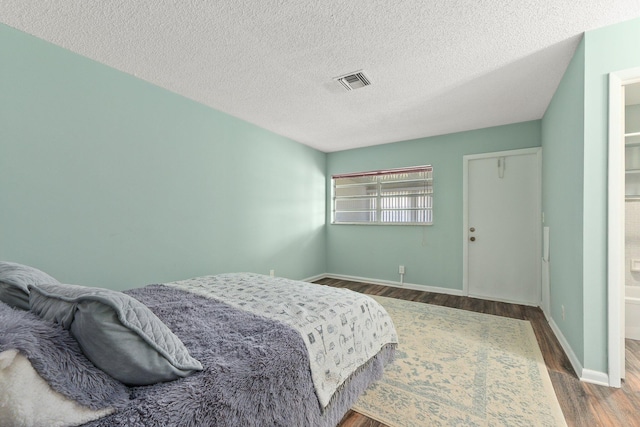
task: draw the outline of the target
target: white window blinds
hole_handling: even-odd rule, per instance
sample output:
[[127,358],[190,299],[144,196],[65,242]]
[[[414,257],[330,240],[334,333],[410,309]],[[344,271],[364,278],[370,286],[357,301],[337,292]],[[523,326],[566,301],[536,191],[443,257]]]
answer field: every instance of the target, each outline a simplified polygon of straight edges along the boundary
[[333,190],[333,224],[387,224],[424,225],[433,223],[433,168],[429,165],[416,167],[345,174],[336,175],[332,176]]

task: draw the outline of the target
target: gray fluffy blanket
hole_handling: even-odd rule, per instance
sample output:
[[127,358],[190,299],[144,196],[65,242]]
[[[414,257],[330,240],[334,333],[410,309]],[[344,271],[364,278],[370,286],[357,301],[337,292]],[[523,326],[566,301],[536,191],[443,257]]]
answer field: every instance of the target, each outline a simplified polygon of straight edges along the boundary
[[28,358],[39,375],[49,383],[52,388],[67,397],[91,409],[122,408],[129,402],[129,390],[121,383],[94,366],[83,354],[78,344],[68,331],[56,324],[43,320],[31,312],[12,308],[0,302],[0,352],[11,349],[17,349]]
[[394,346],[386,347],[345,384],[334,396],[328,407],[323,411],[320,406],[313,387],[306,348],[299,334],[284,324],[248,313],[214,300],[161,285],[153,285],[125,292],[148,306],[184,343],[192,355],[202,363],[204,370],[179,380],[147,386],[131,388],[131,399],[124,408],[109,416],[85,425],[93,427],[132,426],[335,426],[371,381],[381,378],[384,365],[393,358]]

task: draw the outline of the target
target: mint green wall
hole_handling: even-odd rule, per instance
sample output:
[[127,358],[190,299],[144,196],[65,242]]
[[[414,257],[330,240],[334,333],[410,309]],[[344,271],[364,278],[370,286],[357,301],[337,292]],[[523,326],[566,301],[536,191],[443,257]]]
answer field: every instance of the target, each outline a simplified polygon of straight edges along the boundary
[[[584,169],[583,163],[584,119],[584,70],[585,52],[583,39],[579,45],[542,119],[543,173],[542,171],[544,225],[550,228],[550,259],[549,263],[550,285],[551,315],[581,362],[584,360],[583,267],[583,191]],[[562,305],[565,305],[565,320],[562,320]]]
[[0,24],[0,242],[0,259],[16,261],[40,267],[62,281],[121,289],[206,274],[247,270],[267,274],[272,267],[281,276],[300,279],[325,272],[325,154],[264,130]]
[[585,368],[607,372],[607,208],[608,93],[608,73],[621,70],[640,67],[640,18],[585,33],[585,104],[584,171],[584,256],[584,292]]
[[[542,121],[543,169],[543,207],[547,226],[551,229],[551,253],[550,257],[552,316],[585,369],[604,373],[608,373],[607,348],[607,197],[608,105],[608,73],[640,66],[640,18],[588,32],[586,32]],[[561,320],[561,305],[565,305],[566,320]]]
[[[462,290],[462,220],[462,189],[463,155],[533,147],[540,146],[540,120],[510,125],[357,149],[328,154],[327,185],[330,189],[332,174],[429,164],[434,166],[434,224],[430,226],[389,226],[327,225],[327,263],[329,273],[399,282],[398,265],[406,266],[405,283],[416,284]],[[328,190],[327,201],[327,223],[331,216],[331,194]]]
[[[64,281],[120,289],[193,276],[228,271],[276,272],[285,277],[304,278],[325,272],[398,282],[397,265],[406,265],[405,282],[459,290],[462,286],[462,155],[543,146],[543,207],[551,234],[551,285],[552,315],[585,368],[606,373],[606,184],[608,72],[640,66],[640,18],[627,22],[586,33],[542,121],[536,121],[333,153],[327,155],[0,24],[0,258],[35,265]],[[323,225],[330,216],[330,192],[324,192],[333,173],[427,164],[435,166],[434,225],[428,227]],[[566,320],[561,322],[560,306],[565,304]],[[226,177],[239,174],[232,182]]]

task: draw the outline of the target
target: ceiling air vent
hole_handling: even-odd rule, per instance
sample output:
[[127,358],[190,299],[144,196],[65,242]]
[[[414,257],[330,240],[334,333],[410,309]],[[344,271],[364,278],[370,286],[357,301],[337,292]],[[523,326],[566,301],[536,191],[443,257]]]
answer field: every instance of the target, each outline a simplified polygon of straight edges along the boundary
[[334,78],[339,82],[349,91],[367,86],[371,84],[368,78],[364,75],[363,71],[359,71],[352,73]]

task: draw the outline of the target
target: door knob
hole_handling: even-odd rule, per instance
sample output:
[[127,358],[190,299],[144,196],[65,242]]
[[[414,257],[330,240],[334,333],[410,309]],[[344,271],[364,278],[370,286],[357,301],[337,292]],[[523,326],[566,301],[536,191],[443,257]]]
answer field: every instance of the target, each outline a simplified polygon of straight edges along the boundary
[[472,236],[471,238],[470,236],[470,241],[472,241],[472,242],[476,240],[476,238]]
[[470,232],[474,232],[475,231],[475,227],[471,227],[470,230]]

